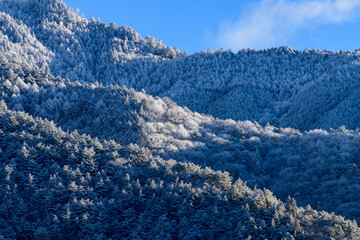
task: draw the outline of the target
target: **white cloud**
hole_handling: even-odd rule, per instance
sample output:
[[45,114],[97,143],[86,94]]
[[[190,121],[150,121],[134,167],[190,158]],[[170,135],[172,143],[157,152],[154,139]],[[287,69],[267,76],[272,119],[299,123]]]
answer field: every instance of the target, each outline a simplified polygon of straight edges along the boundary
[[337,24],[353,20],[359,16],[355,11],[360,10],[360,0],[304,0],[300,1],[282,0],[263,0],[246,10],[246,14],[243,14],[237,22],[229,23],[224,23],[217,35],[217,40],[218,44],[226,48],[232,48],[236,50],[243,48],[266,48],[281,45],[295,33],[299,30],[304,28],[315,27],[324,24]]

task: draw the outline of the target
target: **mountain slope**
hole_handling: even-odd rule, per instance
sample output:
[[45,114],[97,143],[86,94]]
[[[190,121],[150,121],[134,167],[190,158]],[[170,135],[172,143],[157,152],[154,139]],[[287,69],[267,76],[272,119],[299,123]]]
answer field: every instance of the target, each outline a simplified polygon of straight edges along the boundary
[[354,191],[357,187],[360,174],[358,159],[360,136],[358,131],[350,131],[343,128],[330,132],[315,130],[303,134],[296,129],[286,128],[278,128],[268,125],[264,127],[248,121],[238,122],[231,120],[222,120],[192,112],[188,109],[180,107],[168,99],[155,98],[144,93],[115,86],[104,87],[98,84],[94,85],[75,83],[51,76],[36,70],[28,71],[20,65],[4,62],[0,71],[0,88],[7,107],[12,110],[24,111],[35,117],[41,117],[53,121],[67,131],[75,131],[81,134],[88,134],[100,140],[114,140],[123,145],[136,144],[147,149],[154,155],[167,160],[172,159],[181,162],[194,163],[203,167],[210,167],[215,170],[228,171],[234,179],[240,178],[245,181],[252,187],[268,188],[284,202],[289,195],[296,198],[299,205],[304,207],[309,204],[318,210],[324,210],[359,220],[360,216],[356,206],[360,203],[360,198]]
[[[246,50],[235,53],[228,51],[203,52],[187,56],[176,49],[168,47],[150,37],[143,39],[133,30],[127,27],[117,27],[113,24],[107,25],[94,19],[88,20],[80,17],[60,0],[48,0],[40,1],[31,0],[27,1],[1,1],[0,10],[10,16],[4,17],[7,24],[13,25],[17,24],[26,29],[27,33],[5,30],[1,33],[9,39],[4,45],[16,44],[20,35],[30,39],[36,39],[40,54],[42,61],[31,61],[52,74],[75,81],[91,83],[100,82],[106,85],[117,84],[140,90],[144,88],[149,94],[168,97],[182,106],[186,106],[195,111],[212,115],[216,117],[256,121],[263,125],[268,122],[274,126],[291,127],[302,130],[310,130],[316,128],[335,129],[343,125],[350,129],[356,129],[360,121],[360,116],[357,101],[357,91],[359,87],[360,69],[359,52],[338,52],[312,50],[296,51],[288,47],[283,47],[260,51]],[[19,52],[15,57],[20,58],[28,53]]]
[[180,163],[173,160],[166,161],[133,144],[123,147],[114,141],[100,141],[88,135],[80,135],[76,132],[64,132],[53,123],[39,118],[34,118],[22,112],[9,111],[3,100],[0,104],[0,122],[1,170],[0,227],[0,236],[10,239],[45,239],[64,238],[81,239],[89,237],[99,239],[129,238],[152,239],[156,238],[169,239],[179,238],[184,239],[200,238],[204,239],[235,238],[253,237],[259,239],[271,238],[276,239],[290,239],[294,236],[299,239],[310,238],[314,239],[335,238],[357,239],[360,235],[356,222],[346,221],[341,217],[313,210],[309,206],[305,209],[296,207],[295,200],[289,199],[285,204],[273,197],[269,190],[251,190],[240,179],[233,184],[229,174],[207,168],[203,169],[193,163]]
[[[6,19],[14,24],[17,23],[26,25],[39,42],[41,42],[53,56],[46,70],[50,70],[54,75],[81,81],[82,82],[94,82],[104,77],[108,78],[108,74],[102,75],[123,62],[134,59],[141,58],[149,58],[153,59],[172,58],[181,52],[175,48],[167,47],[160,42],[150,37],[146,39],[141,38],[139,34],[129,27],[124,27],[117,28],[114,24],[107,25],[94,19],[87,20],[78,16],[76,13],[60,0],[30,0],[26,1],[0,1],[0,11],[4,12],[9,15]],[[5,32],[5,34],[12,35],[12,33]]]

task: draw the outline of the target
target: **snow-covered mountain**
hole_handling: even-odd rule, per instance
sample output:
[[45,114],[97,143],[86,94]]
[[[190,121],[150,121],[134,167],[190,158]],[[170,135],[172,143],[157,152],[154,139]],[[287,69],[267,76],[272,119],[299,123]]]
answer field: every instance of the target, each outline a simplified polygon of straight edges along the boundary
[[360,175],[359,133],[358,82],[360,61],[358,52],[298,51],[285,47],[260,51],[246,50],[235,53],[229,51],[201,52],[189,56],[150,37],[144,39],[131,28],[105,24],[94,19],[87,20],[80,17],[60,0],[28,0],[24,1],[0,1],[0,177],[1,181],[0,216],[0,235],[5,239],[111,239],[221,239],[246,238],[250,236],[256,239],[358,239],[360,232],[355,220],[360,220],[360,197],[357,192]]
[[213,115],[214,117],[256,121],[263,125],[268,122],[273,125],[284,127],[291,127],[302,130],[310,130],[316,128],[335,129],[343,125],[350,129],[355,129],[359,126],[360,116],[358,106],[358,93],[360,74],[360,52],[336,52],[313,50],[296,51],[288,47],[282,47],[259,51],[245,50],[235,53],[228,51],[202,52],[189,56],[185,53],[181,53],[175,48],[167,47],[159,41],[149,37],[143,39],[135,31],[128,27],[117,27],[113,24],[107,25],[94,19],[87,20],[79,16],[61,1],[4,1],[0,2],[0,8],[3,12],[1,18],[4,23],[1,32],[2,49],[6,52],[11,49],[11,53],[21,60],[35,64],[45,71],[49,71],[54,75],[75,81],[91,83],[100,82],[106,85],[117,84],[138,90],[145,89],[147,93],[156,96],[168,97],[172,100],[195,111]]
[[[23,55],[35,55],[39,60],[36,64],[46,71],[50,71],[55,75],[70,79],[74,81],[89,82],[94,82],[102,78],[109,78],[111,70],[124,63],[130,60],[148,58],[155,59],[168,59],[173,58],[181,53],[175,48],[167,47],[159,41],[149,37],[146,39],[141,38],[139,34],[129,27],[121,27],[117,28],[114,24],[108,25],[94,19],[87,20],[81,17],[60,0],[56,1],[42,0],[12,1],[1,1],[0,4],[2,26],[2,45],[4,49],[10,45],[21,46],[20,50]],[[52,58],[47,58],[49,54]]]

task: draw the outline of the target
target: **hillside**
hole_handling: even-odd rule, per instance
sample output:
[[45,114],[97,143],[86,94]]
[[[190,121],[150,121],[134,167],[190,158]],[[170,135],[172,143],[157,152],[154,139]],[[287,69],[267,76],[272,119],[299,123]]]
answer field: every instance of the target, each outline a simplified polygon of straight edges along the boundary
[[[271,128],[266,130],[249,122],[239,122],[215,120],[211,117],[196,114],[177,106],[169,100],[156,99],[144,94],[117,87],[106,87],[77,84],[34,71],[11,80],[3,69],[1,76],[3,98],[0,113],[0,129],[2,196],[0,205],[2,216],[0,236],[10,239],[83,238],[88,237],[100,239],[121,238],[138,238],[142,239],[167,238],[191,239],[195,237],[217,239],[253,237],[259,239],[271,238],[276,239],[306,238],[321,239],[332,237],[355,239],[360,236],[360,232],[355,221],[348,221],[339,216],[313,210],[309,205],[304,208],[298,207],[294,199],[287,198],[286,204],[275,198],[269,190],[250,189],[242,179],[233,182],[233,175],[239,174],[212,170],[213,163],[204,161],[211,151],[215,159],[227,160],[243,174],[258,176],[262,180],[256,165],[261,162],[248,157],[249,163],[237,160],[233,163],[228,159],[222,159],[221,155],[229,154],[229,149],[218,147],[228,141],[225,136],[235,138],[239,133],[248,154],[258,144],[251,144],[260,134],[265,139],[277,136]],[[299,134],[294,130],[283,130],[288,134]],[[230,147],[241,148],[242,144],[231,144]],[[75,102],[90,108],[75,107]],[[74,111],[62,113],[67,106]],[[22,111],[11,111],[22,106]],[[25,109],[34,115],[23,113]],[[67,131],[57,127],[54,121]],[[52,121],[37,116],[45,116]],[[186,125],[179,124],[186,120]],[[278,186],[283,191],[285,186]],[[12,66],[8,63],[1,66]],[[112,103],[103,100],[117,101]],[[174,158],[166,160],[170,155]],[[109,111],[114,114],[104,114]]]
[[248,49],[234,53],[230,51],[201,52],[188,56],[175,48],[167,47],[159,41],[149,37],[144,39],[129,27],[117,27],[113,24],[107,25],[94,19],[87,20],[79,16],[61,1],[40,1],[30,0],[25,2],[19,1],[1,1],[0,7],[4,24],[2,32],[2,49],[7,52],[11,49],[11,54],[27,62],[34,64],[56,76],[76,81],[90,83],[100,82],[105,85],[120,84],[139,91],[144,88],[147,93],[157,96],[168,97],[172,100],[195,111],[212,115],[221,118],[256,121],[263,125],[268,122],[273,125],[283,127],[291,127],[302,130],[310,130],[316,128],[335,129],[343,125],[350,129],[356,129],[360,121],[357,93],[360,71],[359,52],[335,52],[316,50],[296,51],[289,47],[283,47],[257,51]]
[[87,20],[79,16],[60,0],[0,1],[0,174],[2,189],[0,204],[0,235],[5,239],[84,239],[155,239],[231,239],[252,237],[256,239],[359,239],[360,233],[356,221],[360,220],[358,186],[360,178],[359,143],[358,75],[360,62],[358,52],[298,51],[285,47],[259,51],[245,50],[235,53],[229,51],[201,52],[189,56],[150,37],[144,39],[131,28],[105,24],[93,19]]

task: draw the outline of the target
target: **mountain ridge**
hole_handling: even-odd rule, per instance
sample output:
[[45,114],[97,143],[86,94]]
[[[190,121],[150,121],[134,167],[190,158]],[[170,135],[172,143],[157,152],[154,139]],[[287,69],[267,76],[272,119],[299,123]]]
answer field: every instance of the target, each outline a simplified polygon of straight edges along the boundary
[[[182,106],[187,106],[192,110],[225,119],[246,120],[256,121],[263,125],[267,123],[281,127],[293,127],[303,131],[316,128],[335,129],[343,125],[350,129],[356,129],[360,121],[360,113],[353,103],[357,101],[356,92],[360,70],[359,57],[358,52],[343,51],[336,53],[330,51],[312,50],[297,51],[289,47],[282,47],[259,51],[247,49],[234,53],[230,51],[215,51],[201,52],[188,56],[175,48],[166,47],[161,42],[149,37],[143,39],[132,29],[125,27],[118,28],[114,25],[107,25],[93,19],[87,20],[80,17],[65,4],[55,5],[53,11],[66,12],[43,20],[41,14],[31,13],[33,17],[25,20],[26,10],[9,10],[9,6],[17,5],[11,2],[2,2],[0,8],[13,13],[9,14],[17,19],[13,24],[20,24],[27,30],[21,35],[32,39],[39,48],[36,61],[40,67],[54,75],[76,81],[92,83],[99,82],[105,85],[117,84],[140,90],[144,88],[151,95],[168,97]],[[16,41],[9,39],[4,45],[16,45]],[[3,35],[13,37],[6,30]],[[28,56],[25,51],[18,55]],[[61,3],[61,1],[50,1],[50,3]],[[6,22],[13,22],[8,16]],[[35,51],[33,46],[27,51]],[[29,1],[28,4],[34,3],[38,1]],[[348,99],[341,96],[349,95]],[[28,58],[33,58],[31,53]],[[27,48],[21,47],[21,51]]]

